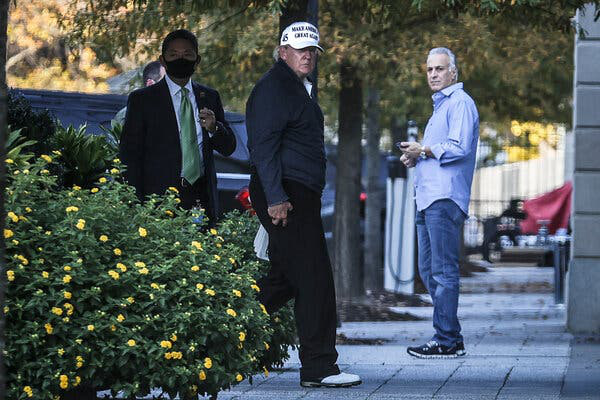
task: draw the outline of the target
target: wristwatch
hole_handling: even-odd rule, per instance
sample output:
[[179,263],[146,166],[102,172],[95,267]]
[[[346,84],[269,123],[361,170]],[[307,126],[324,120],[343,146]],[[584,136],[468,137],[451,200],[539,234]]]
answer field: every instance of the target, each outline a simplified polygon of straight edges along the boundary
[[424,147],[421,147],[421,150],[419,154],[419,158],[422,160],[423,160],[427,159],[427,155],[425,151]]

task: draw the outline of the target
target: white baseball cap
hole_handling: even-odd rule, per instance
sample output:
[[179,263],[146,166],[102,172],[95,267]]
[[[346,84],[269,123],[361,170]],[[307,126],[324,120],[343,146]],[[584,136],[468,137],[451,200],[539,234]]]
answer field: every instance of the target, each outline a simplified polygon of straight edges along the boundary
[[321,51],[325,51],[319,45],[319,38],[320,38],[318,29],[313,25],[307,22],[295,22],[284,29],[281,36],[280,45],[288,45],[296,49],[302,49],[308,47],[316,47]]

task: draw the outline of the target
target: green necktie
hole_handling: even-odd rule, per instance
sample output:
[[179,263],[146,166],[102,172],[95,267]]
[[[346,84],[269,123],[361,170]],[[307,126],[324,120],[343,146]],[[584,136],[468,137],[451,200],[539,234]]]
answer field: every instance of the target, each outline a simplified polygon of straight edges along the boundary
[[182,171],[182,175],[190,184],[194,184],[198,178],[202,176],[200,155],[198,146],[196,129],[191,102],[188,97],[189,90],[183,86],[180,92],[181,96],[181,103],[179,112],[181,151],[182,149],[182,160],[183,166]]

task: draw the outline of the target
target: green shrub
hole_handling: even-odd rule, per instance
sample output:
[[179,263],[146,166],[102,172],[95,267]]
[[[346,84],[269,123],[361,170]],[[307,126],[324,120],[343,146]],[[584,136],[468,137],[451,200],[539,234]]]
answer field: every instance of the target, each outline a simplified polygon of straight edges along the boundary
[[32,151],[37,155],[45,154],[50,151],[50,145],[49,141],[55,130],[55,122],[52,116],[48,110],[37,112],[33,110],[27,99],[18,92],[12,90],[8,92],[7,103],[7,123],[14,129],[22,129],[22,135],[28,140],[34,140],[36,144],[32,147]]
[[[259,275],[255,276],[256,279],[265,274],[269,267],[269,263],[256,258],[253,244],[254,238],[259,226],[259,222],[257,217],[247,212],[241,213],[236,210],[227,214],[225,219],[219,226],[219,231],[223,237],[227,237],[229,242],[240,248],[243,252],[242,258],[246,261],[258,264],[257,268]],[[270,325],[273,330],[273,332],[268,351],[264,352],[260,361],[260,365],[282,367],[284,362],[289,358],[289,349],[296,347],[297,338],[294,318],[293,313],[293,305],[289,304],[271,315],[272,322]]]
[[[45,156],[26,169],[7,161],[10,186],[6,191],[6,275],[8,282],[5,308],[6,328],[5,358],[8,382],[8,399],[50,399],[77,386],[123,391],[125,396],[145,395],[154,387],[160,387],[171,395],[189,396],[192,392],[214,394],[261,370],[273,329],[264,309],[255,299],[257,287],[254,278],[264,266],[249,259],[247,246],[255,233],[247,231],[249,217],[239,215],[206,232],[199,232],[190,212],[178,209],[175,191],[153,197],[143,205],[138,202],[132,188],[109,176],[103,177],[90,189],[59,190],[56,178],[49,173],[52,158]],[[278,340],[288,340],[291,327],[276,328],[281,335]],[[281,355],[285,342],[269,346]],[[283,314],[288,324],[290,314]]]
[[91,188],[95,182],[101,177],[110,166],[112,161],[118,155],[118,149],[116,150],[109,144],[104,136],[91,135],[86,133],[86,124],[76,129],[70,125],[68,128],[58,127],[52,141],[53,154],[54,154],[59,167],[56,173],[60,177],[63,186],[68,187],[76,185],[86,188]]

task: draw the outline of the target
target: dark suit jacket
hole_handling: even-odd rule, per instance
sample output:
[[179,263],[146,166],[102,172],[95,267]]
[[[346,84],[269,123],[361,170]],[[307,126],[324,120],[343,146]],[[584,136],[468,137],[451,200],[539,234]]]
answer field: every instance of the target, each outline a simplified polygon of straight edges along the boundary
[[[177,121],[166,79],[155,84],[132,92],[128,97],[127,112],[120,143],[120,157],[127,166],[125,177],[129,184],[133,185],[140,200],[151,194],[164,194],[168,187],[179,187],[181,180],[182,156]],[[218,91],[192,82],[193,89],[198,109],[207,107],[215,113],[218,127],[217,132],[211,137],[203,128],[202,136],[203,140],[202,151],[209,203],[205,205],[207,216],[215,221],[219,212],[213,149],[227,157],[235,150],[236,140],[233,132],[224,118],[224,112]]]

